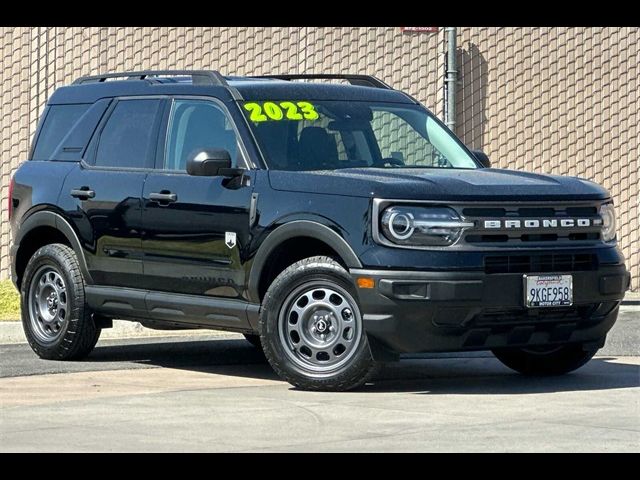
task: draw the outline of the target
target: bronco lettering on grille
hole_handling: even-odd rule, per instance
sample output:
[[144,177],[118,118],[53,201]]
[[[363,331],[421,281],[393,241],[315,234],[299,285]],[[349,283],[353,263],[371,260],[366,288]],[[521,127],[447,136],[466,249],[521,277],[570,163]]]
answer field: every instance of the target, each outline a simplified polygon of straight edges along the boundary
[[538,228],[559,228],[587,227],[601,225],[602,220],[597,218],[562,218],[560,219],[537,219],[515,220],[488,220],[484,221],[484,229],[503,229]]

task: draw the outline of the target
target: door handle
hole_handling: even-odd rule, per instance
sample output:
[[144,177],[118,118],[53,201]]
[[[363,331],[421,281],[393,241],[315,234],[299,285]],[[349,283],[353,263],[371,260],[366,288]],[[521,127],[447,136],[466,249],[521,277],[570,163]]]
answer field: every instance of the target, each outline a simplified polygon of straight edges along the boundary
[[84,187],[82,187],[78,189],[73,189],[70,191],[70,195],[75,198],[86,200],[87,199],[96,197],[95,196],[95,191],[90,189],[90,187],[82,186]]
[[161,204],[165,204],[172,203],[177,201],[177,194],[166,191],[161,191],[163,192],[150,193],[149,198],[151,201],[156,202]]

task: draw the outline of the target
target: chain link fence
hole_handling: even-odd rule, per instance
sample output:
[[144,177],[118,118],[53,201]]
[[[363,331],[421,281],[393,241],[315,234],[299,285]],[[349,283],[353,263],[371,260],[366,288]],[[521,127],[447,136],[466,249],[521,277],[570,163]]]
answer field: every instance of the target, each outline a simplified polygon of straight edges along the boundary
[[[633,276],[632,289],[640,289],[639,202],[639,122],[640,28],[459,28],[458,33],[459,74],[456,131],[469,146],[486,151],[496,166],[565,175],[578,175],[605,185],[613,193],[618,212],[620,242]],[[9,230],[6,202],[10,175],[26,157],[39,114],[52,90],[83,75],[116,71],[154,69],[220,69],[224,74],[315,73],[362,73],[376,75],[386,82],[413,95],[439,116],[443,117],[445,41],[444,33],[402,33],[399,28],[326,28],[304,27],[268,28],[94,28],[36,27],[32,28],[0,28],[0,127],[2,214],[0,229],[0,278],[9,276]]]

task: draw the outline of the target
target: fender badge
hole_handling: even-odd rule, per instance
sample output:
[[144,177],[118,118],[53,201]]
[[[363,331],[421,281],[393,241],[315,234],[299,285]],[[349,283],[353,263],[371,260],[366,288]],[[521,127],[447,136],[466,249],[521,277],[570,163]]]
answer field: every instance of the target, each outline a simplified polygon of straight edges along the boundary
[[236,244],[236,232],[225,232],[225,243],[229,249],[232,249]]

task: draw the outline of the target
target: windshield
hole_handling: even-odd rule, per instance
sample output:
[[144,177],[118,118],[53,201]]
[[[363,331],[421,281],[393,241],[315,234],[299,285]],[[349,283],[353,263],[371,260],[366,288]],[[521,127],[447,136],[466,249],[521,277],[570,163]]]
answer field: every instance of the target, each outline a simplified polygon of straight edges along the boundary
[[414,105],[368,102],[338,101],[275,101],[244,101],[242,107],[270,169],[295,171],[369,167],[384,168],[478,168],[478,164],[468,151],[454,135],[424,108]]

